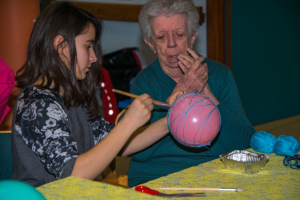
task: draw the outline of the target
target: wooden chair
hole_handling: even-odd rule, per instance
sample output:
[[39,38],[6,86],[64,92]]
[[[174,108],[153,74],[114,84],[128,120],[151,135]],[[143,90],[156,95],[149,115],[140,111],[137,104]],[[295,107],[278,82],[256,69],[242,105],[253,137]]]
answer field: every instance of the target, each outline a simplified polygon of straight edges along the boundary
[[115,120],[115,124],[116,126],[118,122],[120,117],[124,114],[129,107],[130,105],[126,107],[120,112],[119,113],[116,118]]
[[[116,157],[110,164],[102,173],[102,174],[97,177],[96,180],[110,184],[112,184],[122,186],[127,188],[128,186],[128,176],[123,174],[118,174],[117,171],[117,162]],[[122,110],[117,116],[115,122],[115,124],[117,124],[119,119],[124,113],[128,108],[130,106],[128,106]]]

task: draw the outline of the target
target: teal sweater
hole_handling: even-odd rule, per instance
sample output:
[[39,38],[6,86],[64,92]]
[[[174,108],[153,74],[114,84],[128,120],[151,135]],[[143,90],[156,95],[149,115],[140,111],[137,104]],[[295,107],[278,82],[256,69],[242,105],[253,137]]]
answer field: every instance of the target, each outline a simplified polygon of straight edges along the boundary
[[[191,167],[218,158],[220,154],[235,150],[241,150],[250,148],[250,140],[255,131],[250,122],[247,118],[242,106],[235,81],[229,68],[221,63],[209,59],[205,59],[209,70],[209,78],[208,83],[212,92],[220,102],[218,106],[221,116],[221,125],[220,130],[217,136],[212,142],[210,146],[198,148],[187,147],[177,142],[170,133],[160,140],[148,148],[131,156],[130,167],[128,174],[130,187]],[[157,59],[149,66],[140,72],[134,80],[132,89],[132,93],[140,95],[147,92],[153,99],[165,102],[172,92],[176,85],[175,81],[163,72]],[[167,115],[167,109],[159,106],[155,106],[149,123],[152,123]]]

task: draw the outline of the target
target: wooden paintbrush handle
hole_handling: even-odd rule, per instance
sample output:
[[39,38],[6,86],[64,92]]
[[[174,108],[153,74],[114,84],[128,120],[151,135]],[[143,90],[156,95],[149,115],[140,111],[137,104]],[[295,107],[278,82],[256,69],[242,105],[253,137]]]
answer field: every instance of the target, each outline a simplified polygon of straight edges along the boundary
[[[136,98],[139,96],[131,93],[130,93],[114,89],[112,89],[113,92],[121,94],[129,97]],[[166,103],[161,102],[156,100],[152,100],[154,101],[153,104],[167,107],[171,108],[170,107],[172,106]]]

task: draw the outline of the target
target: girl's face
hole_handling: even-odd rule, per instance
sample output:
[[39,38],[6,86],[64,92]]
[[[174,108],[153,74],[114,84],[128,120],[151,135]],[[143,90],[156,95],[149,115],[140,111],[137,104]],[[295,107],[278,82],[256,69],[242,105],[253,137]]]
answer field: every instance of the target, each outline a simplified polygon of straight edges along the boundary
[[93,63],[97,61],[97,57],[96,56],[93,48],[93,44],[95,39],[95,27],[90,23],[85,31],[80,35],[78,35],[75,39],[76,49],[77,53],[76,70],[76,77],[78,80],[82,80],[86,78],[86,74]]
[[[77,36],[75,39],[76,51],[77,52],[75,64],[76,77],[78,80],[82,80],[86,78],[86,74],[93,63],[97,61],[97,57],[96,56],[93,48],[93,44],[95,39],[95,27],[90,23],[82,34]],[[64,62],[66,66],[70,69],[70,61],[69,46],[67,45],[63,48],[61,56],[61,58]]]

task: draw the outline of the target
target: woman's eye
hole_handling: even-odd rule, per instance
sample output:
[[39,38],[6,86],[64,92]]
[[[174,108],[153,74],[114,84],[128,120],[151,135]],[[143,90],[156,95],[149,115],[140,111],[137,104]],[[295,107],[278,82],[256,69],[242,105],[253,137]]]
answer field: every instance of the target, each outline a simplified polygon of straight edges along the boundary
[[164,36],[158,36],[157,39],[159,39],[159,40],[164,38]]

